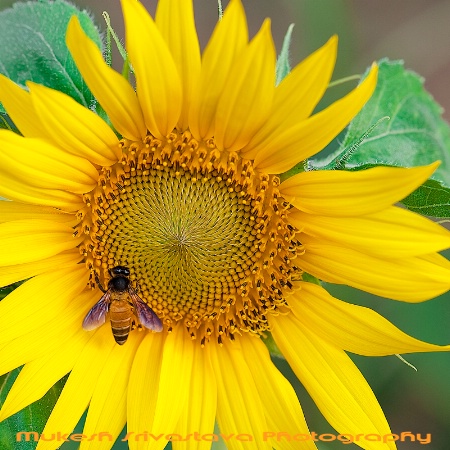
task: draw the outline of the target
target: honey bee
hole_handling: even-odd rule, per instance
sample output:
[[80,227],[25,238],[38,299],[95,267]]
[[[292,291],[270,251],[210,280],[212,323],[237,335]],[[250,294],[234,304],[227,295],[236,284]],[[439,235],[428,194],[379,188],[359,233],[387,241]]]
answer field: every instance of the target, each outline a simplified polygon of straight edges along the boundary
[[131,287],[129,278],[130,272],[127,267],[117,266],[108,270],[111,278],[108,282],[108,290],[104,289],[99,280],[96,272],[94,272],[95,278],[99,287],[104,294],[88,313],[84,319],[82,325],[85,330],[90,331],[99,327],[105,323],[107,311],[109,315],[113,337],[118,344],[122,345],[127,341],[132,323],[133,313],[137,318],[143,327],[156,332],[161,332],[163,328],[162,322],[155,313],[137,294],[135,290]]

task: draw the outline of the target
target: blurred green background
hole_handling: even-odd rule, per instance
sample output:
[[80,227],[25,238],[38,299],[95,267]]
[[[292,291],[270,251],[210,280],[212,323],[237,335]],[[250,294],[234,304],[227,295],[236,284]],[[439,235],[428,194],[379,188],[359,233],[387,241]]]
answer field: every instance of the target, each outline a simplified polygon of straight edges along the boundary
[[[292,66],[323,44],[333,34],[339,34],[339,54],[334,79],[354,74],[361,74],[372,61],[385,57],[405,60],[405,66],[425,77],[427,89],[446,110],[444,117],[450,121],[450,2],[446,0],[278,0],[242,0],[247,13],[251,36],[257,31],[265,17],[271,17],[274,37],[278,52],[289,24],[295,23],[291,52]],[[409,430],[413,433],[432,434],[432,443],[424,447],[421,443],[397,442],[399,450],[415,450],[421,448],[436,450],[448,450],[450,446],[450,355],[445,353],[407,355],[406,359],[417,368],[417,373],[395,357],[374,358],[354,357],[355,361],[372,387],[384,410],[394,434]],[[406,332],[420,339],[439,344],[450,343],[450,293],[423,304],[409,304],[383,299],[345,287],[326,285],[332,294],[353,303],[369,306],[389,319]],[[275,362],[295,386],[302,404],[310,429],[319,434],[333,432],[321,416],[316,407],[284,361]],[[111,16],[113,27],[122,38],[124,34],[119,0],[78,0],[71,2],[90,11],[104,30],[102,11],[107,10]],[[217,0],[194,0],[197,24],[203,48],[217,20]],[[329,102],[351,89],[353,84],[334,88],[325,98]],[[354,449],[359,447],[337,443],[318,444],[321,450]],[[153,12],[157,0],[143,0],[144,4]],[[62,450],[76,450],[77,444],[73,442],[62,445]],[[0,0],[0,9],[11,6],[12,0]],[[126,443],[116,443],[114,450],[127,449]],[[117,54],[114,61],[121,64]]]

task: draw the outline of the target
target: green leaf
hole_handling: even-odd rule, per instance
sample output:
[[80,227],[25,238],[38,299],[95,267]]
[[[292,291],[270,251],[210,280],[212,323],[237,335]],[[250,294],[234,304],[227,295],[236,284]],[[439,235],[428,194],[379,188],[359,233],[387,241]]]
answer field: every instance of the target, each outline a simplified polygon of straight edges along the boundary
[[277,59],[276,70],[276,85],[278,85],[284,78],[290,72],[291,68],[289,60],[289,52],[291,40],[292,32],[295,24],[291,24],[288,29],[284,38],[281,52]]
[[[17,432],[26,431],[41,433],[66,381],[66,376],[59,381],[39,400],[0,423],[0,448],[3,450],[34,450],[38,443],[34,441],[33,437],[28,441],[23,438],[17,441]],[[11,387],[19,374],[20,369],[15,369],[9,373],[0,377],[0,404],[3,403]]]
[[266,332],[264,338],[263,336],[263,341],[269,351],[270,355],[273,357],[282,358],[280,359],[285,359],[284,355],[282,353],[279,349],[274,340],[271,334],[272,333]]
[[0,28],[2,32],[2,40],[0,48],[0,72],[20,85],[25,87],[25,82],[29,80],[56,89],[69,95],[84,106],[89,107],[94,103],[94,99],[76,66],[66,46],[65,39],[67,25],[71,16],[77,15],[83,28],[89,37],[101,48],[101,40],[99,32],[88,13],[80,10],[63,0],[44,0],[37,2],[15,3],[11,8],[4,10],[0,13]]
[[[362,135],[354,142],[348,147],[344,149],[338,149],[331,153],[326,160],[321,161],[320,170],[344,170],[346,167],[348,161],[354,153],[358,150],[359,146],[363,143],[365,139],[369,137],[374,129],[382,122],[391,119],[387,116],[385,116],[380,119],[374,124]],[[357,169],[361,169],[362,167],[367,168],[367,166],[375,167],[377,165],[371,164],[363,164],[356,167]],[[320,167],[313,167],[317,170]]]
[[[7,450],[11,449],[12,450],[14,449],[17,443],[15,440],[15,434],[16,430],[13,424],[9,418],[4,421],[0,422],[0,448]],[[4,404],[3,403],[9,391],[17,377],[21,369],[15,369],[10,372],[0,377],[0,404]]]
[[364,164],[382,165],[408,167],[428,164],[437,160],[443,161],[432,178],[440,182],[445,186],[450,186],[450,127],[441,117],[442,109],[423,87],[423,79],[413,72],[405,69],[402,62],[382,60],[379,64],[379,75],[377,87],[372,97],[362,110],[349,125],[347,133],[338,152],[342,153],[356,143],[367,131],[372,126],[385,116],[389,116],[390,120],[381,121],[356,147],[352,154],[345,160],[345,168],[358,167]]
[[14,125],[4,110],[1,104],[0,105],[0,129],[6,129],[11,130],[15,132],[18,132],[17,128]]
[[22,282],[17,282],[15,283],[4,287],[0,287],[0,300],[1,300],[7,296],[10,293],[22,284]]
[[450,188],[443,186],[438,182],[434,180],[429,180],[420,187],[401,202],[403,204],[410,210],[426,216],[431,216],[439,218],[450,218]]

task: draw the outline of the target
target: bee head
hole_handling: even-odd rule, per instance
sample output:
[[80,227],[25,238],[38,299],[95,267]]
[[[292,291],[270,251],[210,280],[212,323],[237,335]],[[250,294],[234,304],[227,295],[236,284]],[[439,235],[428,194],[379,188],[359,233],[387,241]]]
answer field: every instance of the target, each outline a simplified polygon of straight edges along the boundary
[[127,267],[121,266],[116,266],[110,269],[109,270],[109,274],[112,276],[110,277],[121,276],[129,277],[130,273],[129,269]]

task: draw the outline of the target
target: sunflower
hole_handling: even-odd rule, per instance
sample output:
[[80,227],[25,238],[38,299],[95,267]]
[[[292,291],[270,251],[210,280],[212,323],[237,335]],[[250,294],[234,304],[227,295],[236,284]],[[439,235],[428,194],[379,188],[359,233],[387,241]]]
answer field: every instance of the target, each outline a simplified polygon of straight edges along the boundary
[[[128,55],[135,75],[136,89],[104,62],[101,52],[84,33],[76,18],[70,19],[66,42],[81,74],[107,114],[110,124],[63,93],[30,82],[27,92],[2,75],[0,79],[0,99],[23,137],[8,130],[0,130],[1,178],[0,194],[11,201],[0,202],[1,285],[27,280],[0,303],[1,374],[24,365],[0,412],[1,421],[42,397],[61,377],[71,372],[44,429],[37,450],[55,449],[61,444],[50,436],[71,431],[88,408],[83,435],[94,436],[107,431],[115,440],[127,422],[129,449],[162,449],[168,440],[142,438],[145,433],[172,435],[174,449],[208,449],[211,443],[192,434],[212,436],[216,421],[230,449],[316,449],[313,440],[299,442],[268,436],[269,430],[307,435],[309,431],[293,388],[273,364],[263,340],[269,333],[330,424],[340,433],[385,435],[391,432],[373,392],[346,352],[370,356],[450,349],[414,340],[372,310],[335,299],[306,273],[327,282],[346,284],[384,297],[411,302],[423,301],[445,292],[450,287],[450,265],[438,252],[450,246],[450,236],[445,228],[394,205],[430,177],[437,165],[414,168],[375,168],[359,172],[304,171],[280,183],[279,175],[318,152],[346,126],[370,97],[376,85],[377,67],[350,93],[321,112],[311,115],[328,85],[335,62],[337,41],[334,37],[295,68],[275,87],[275,52],[268,20],[249,42],[245,15],[240,0],[231,1],[204,51],[200,53],[191,0],[159,0],[155,21],[137,0],[122,0]],[[131,310],[132,325],[125,342],[116,343],[108,323],[83,330],[82,322],[102,296],[99,286],[111,287],[111,271],[118,266],[127,271],[125,279],[145,305]],[[110,449],[110,439],[83,440],[80,449]],[[394,442],[358,441],[364,449],[395,449]],[[138,309],[145,308],[162,327],[144,325]],[[242,432],[247,441],[230,438]]]

